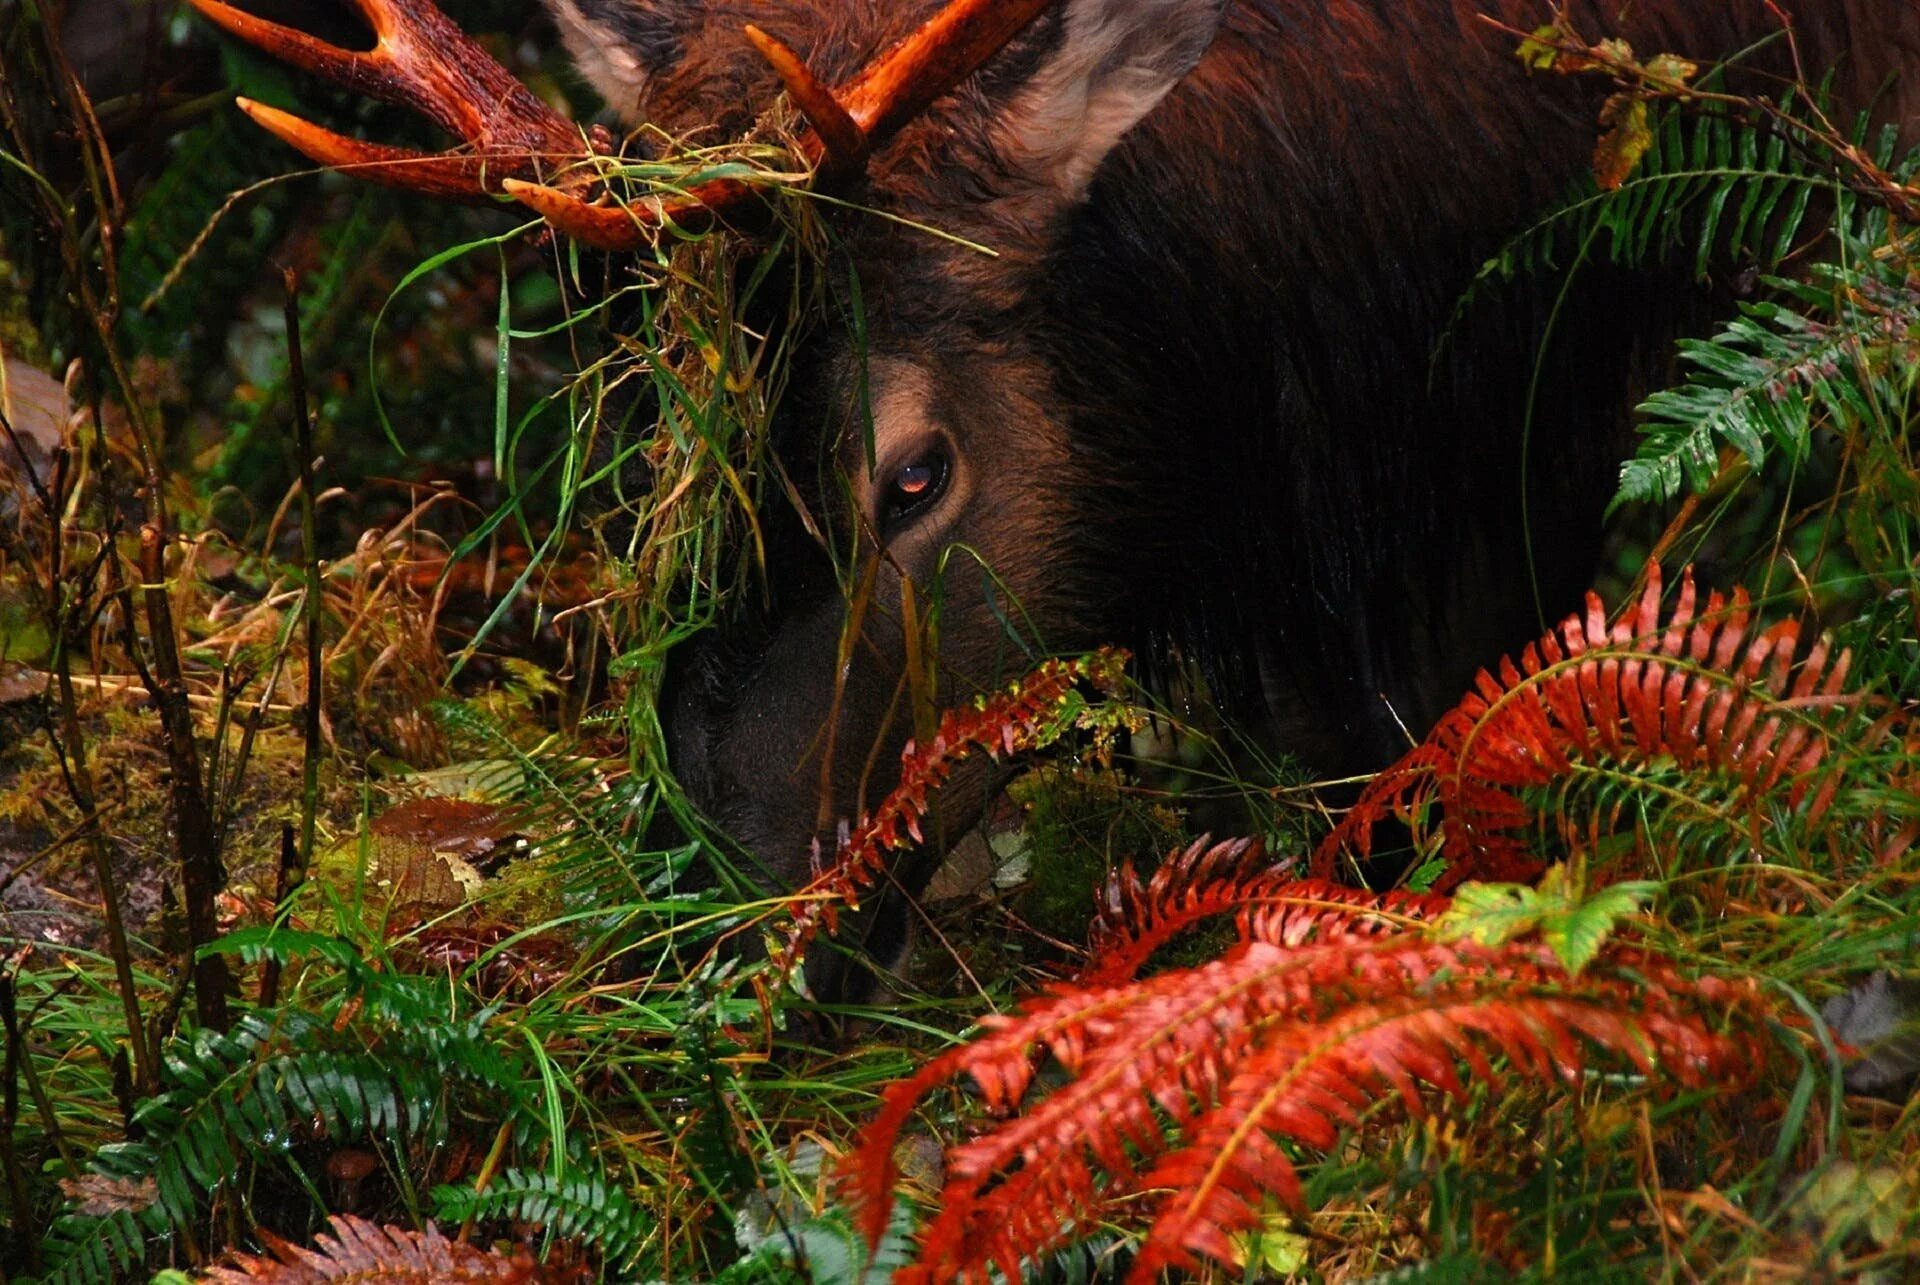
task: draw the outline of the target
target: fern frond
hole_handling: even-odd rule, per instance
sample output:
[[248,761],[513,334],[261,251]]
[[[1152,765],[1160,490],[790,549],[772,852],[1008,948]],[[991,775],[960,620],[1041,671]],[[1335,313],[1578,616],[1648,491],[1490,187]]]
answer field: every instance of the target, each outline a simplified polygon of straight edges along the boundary
[[175,1226],[190,1226],[206,1195],[241,1177],[255,1156],[280,1152],[303,1136],[356,1137],[374,1131],[401,1137],[433,1118],[439,1094],[438,1081],[400,1064],[390,1067],[369,1056],[313,1050],[277,1055],[269,1053],[284,1034],[249,1014],[226,1036],[200,1031],[190,1046],[173,1050],[167,1061],[168,1090],[142,1104],[136,1119],[154,1140],[149,1155],[161,1206]]
[[146,1260],[147,1236],[141,1216],[123,1208],[100,1216],[69,1214],[55,1220],[41,1246],[49,1270],[40,1279],[42,1285],[89,1285],[130,1275]]
[[857,909],[859,896],[884,871],[887,854],[922,840],[919,823],[926,813],[930,796],[962,761],[981,751],[996,759],[1044,747],[1079,724],[1092,711],[1076,690],[1083,681],[1105,694],[1118,692],[1129,654],[1117,648],[1104,648],[1074,659],[1049,659],[1009,689],[944,713],[934,735],[923,743],[911,741],[903,748],[899,782],[886,798],[849,833],[828,865],[792,898],[792,919],[775,961],[781,969],[790,968],[823,924],[831,932],[842,906]]
[[411,1015],[369,1048],[336,1048],[341,1038],[320,1016],[283,1012],[273,1015],[247,1014],[226,1034],[202,1030],[168,1050],[164,1090],[141,1104],[136,1116],[147,1140],[99,1150],[95,1167],[115,1177],[152,1177],[157,1193],[155,1217],[175,1227],[191,1227],[209,1195],[244,1179],[253,1164],[308,1140],[374,1138],[388,1144],[441,1139],[448,1124],[448,1085],[463,1084],[486,1091],[490,1107],[508,1120],[530,1121],[523,1090],[497,1048],[484,1035],[484,1016],[457,1023]]
[[544,1270],[523,1252],[509,1256],[447,1239],[431,1226],[423,1232],[404,1228],[378,1225],[351,1215],[335,1215],[329,1219],[330,1232],[319,1235],[314,1249],[301,1249],[265,1232],[261,1235],[272,1256],[235,1255],[230,1265],[211,1268],[202,1279],[214,1285],[321,1285],[327,1282],[349,1281],[380,1285],[431,1285],[436,1282],[470,1282],[474,1285],[534,1285],[539,1282],[578,1280],[577,1272]]
[[879,1246],[870,1248],[841,1208],[830,1207],[822,1213],[799,1219],[780,1218],[756,1243],[735,1224],[746,1254],[712,1277],[712,1285],[824,1285],[888,1285],[913,1256],[911,1210],[897,1209]]
[[1681,340],[1677,351],[1691,372],[1683,383],[1655,394],[1636,407],[1643,420],[1635,456],[1623,464],[1616,501],[1668,501],[1684,488],[1704,492],[1718,475],[1721,446],[1734,448],[1757,470],[1773,452],[1795,462],[1805,458],[1817,422],[1844,432],[1855,426],[1901,422],[1920,364],[1920,289],[1896,272],[1893,279],[1878,281],[1862,274],[1874,263],[1869,253],[1864,270],[1826,266],[1814,270],[1815,283],[1801,284],[1770,277],[1764,284],[1800,308],[1784,302],[1744,303],[1741,315],[1710,340]]
[[1131,863],[1124,863],[1109,876],[1090,930],[1088,960],[1075,979],[1083,987],[1110,985],[1132,980],[1152,955],[1190,927],[1221,914],[1235,914],[1241,938],[1297,946],[1331,924],[1343,935],[1360,936],[1400,931],[1410,921],[1434,918],[1447,906],[1446,898],[1401,892],[1378,894],[1324,880],[1300,881],[1289,870],[1268,868],[1258,839],[1234,839],[1211,845],[1205,836],[1163,863],[1144,881]]
[[447,1185],[433,1191],[437,1217],[446,1222],[468,1223],[499,1219],[530,1224],[596,1249],[609,1265],[625,1265],[655,1228],[653,1219],[631,1201],[626,1192],[598,1175],[575,1170],[560,1178],[549,1172],[508,1169],[494,1176],[484,1190]]
[[1232,1234],[1260,1226],[1263,1201],[1275,1196],[1294,1213],[1306,1212],[1305,1194],[1282,1140],[1326,1151],[1337,1143],[1337,1125],[1354,1126],[1373,1103],[1396,1096],[1414,1113],[1423,1110],[1423,1086],[1460,1101],[1468,1094],[1458,1068],[1466,1066],[1475,1080],[1499,1083],[1491,1058],[1500,1056],[1514,1073],[1545,1081],[1579,1079],[1589,1049],[1612,1053],[1644,1075],[1662,1071],[1679,1084],[1722,1083],[1737,1076],[1737,1043],[1721,1041],[1697,1022],[1634,1008],[1624,983],[1600,994],[1534,995],[1497,983],[1478,993],[1358,1007],[1325,1026],[1274,1040],[1244,1061],[1187,1145],[1162,1158],[1140,1182],[1141,1190],[1172,1190],[1148,1234],[1132,1279],[1151,1282],[1163,1267],[1197,1268],[1199,1256],[1233,1262]]
[[[1603,190],[1589,175],[1566,201],[1511,239],[1482,266],[1455,310],[1456,323],[1489,287],[1531,272],[1574,266],[1596,253],[1621,266],[1643,266],[1685,255],[1696,278],[1705,278],[1716,262],[1746,260],[1768,269],[1788,257],[1803,232],[1812,198],[1838,186],[1833,169],[1789,145],[1782,133],[1726,116],[1669,109],[1660,113],[1651,144],[1619,186]],[[1893,149],[1883,141],[1876,156],[1883,165]],[[1791,97],[1781,104],[1783,112],[1796,110]]]
[[[893,1180],[892,1147],[920,1097],[960,1075],[972,1079],[989,1111],[1014,1111],[1036,1083],[1035,1049],[1042,1050],[1068,1079],[1020,1115],[949,1151],[940,1210],[922,1231],[920,1260],[899,1281],[983,1279],[990,1264],[1017,1280],[1020,1263],[1075,1233],[1120,1200],[1166,1189],[1133,1278],[1148,1282],[1162,1266],[1193,1266],[1197,1255],[1233,1263],[1232,1235],[1258,1225],[1261,1199],[1273,1195],[1298,1210],[1305,1199],[1283,1141],[1324,1150],[1372,1104],[1393,1098],[1422,1111],[1428,1090],[1458,1098],[1466,1080],[1495,1080],[1503,1073],[1543,1080],[1577,1079],[1596,1052],[1678,1085],[1739,1084],[1761,1063],[1757,1033],[1768,1010],[1756,988],[1714,979],[1685,979],[1657,957],[1614,941],[1581,976],[1570,976],[1548,948],[1532,940],[1485,946],[1387,930],[1358,915],[1366,926],[1294,946],[1249,939],[1213,963],[1115,987],[1063,987],[988,1025],[988,1031],[890,1091],[855,1156],[852,1189],[869,1236],[883,1228]],[[1323,889],[1311,883],[1299,898],[1309,904]]]
[[1799,658],[1799,626],[1792,620],[1759,629],[1742,590],[1729,603],[1715,592],[1700,610],[1690,569],[1684,574],[1673,610],[1662,623],[1660,568],[1650,563],[1645,590],[1634,610],[1609,627],[1599,597],[1589,594],[1588,608],[1522,651],[1519,664],[1503,658],[1496,675],[1481,671],[1474,690],[1441,719],[1423,743],[1376,777],[1315,854],[1312,872],[1327,878],[1346,846],[1368,855],[1372,828],[1391,814],[1410,818],[1438,805],[1439,833],[1452,860],[1444,883],[1483,879],[1530,882],[1543,867],[1524,837],[1538,815],[1525,793],[1612,764],[1662,762],[1686,771],[1692,795],[1681,801],[1697,807],[1709,779],[1720,792],[1712,806],[1724,832],[1761,830],[1763,805],[1783,809],[1811,826],[1827,809],[1853,756],[1829,753],[1844,732],[1872,738],[1855,723],[1859,699],[1842,694],[1850,659],[1846,651],[1833,658],[1824,639]]

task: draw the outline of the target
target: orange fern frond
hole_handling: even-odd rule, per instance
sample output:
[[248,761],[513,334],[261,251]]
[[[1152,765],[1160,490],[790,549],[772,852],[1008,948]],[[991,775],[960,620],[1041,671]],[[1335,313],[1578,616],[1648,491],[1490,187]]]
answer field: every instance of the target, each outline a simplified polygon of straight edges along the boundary
[[[1257,1224],[1260,1199],[1269,1194],[1298,1209],[1301,1188],[1283,1141],[1324,1149],[1373,1101],[1394,1096],[1420,1110],[1425,1089],[1458,1096],[1463,1065],[1475,1079],[1495,1079],[1497,1057],[1518,1075],[1539,1079],[1575,1078],[1596,1049],[1680,1085],[1738,1083],[1761,1065],[1757,1033],[1767,1010],[1757,989],[1714,979],[1687,979],[1645,952],[1614,941],[1577,977],[1537,940],[1488,945],[1437,941],[1366,905],[1329,899],[1326,883],[1305,881],[1268,890],[1275,913],[1243,921],[1248,937],[1217,961],[1127,984],[1059,986],[890,1090],[854,1157],[849,1187],[868,1236],[884,1227],[895,1180],[892,1148],[920,1099],[947,1080],[970,1078],[989,1111],[1022,1113],[949,1151],[939,1212],[923,1228],[919,1261],[899,1281],[985,1279],[989,1265],[1017,1280],[1020,1262],[1057,1244],[1123,1199],[1164,1191],[1135,1278],[1203,1256],[1233,1262],[1229,1237]],[[1038,1051],[1069,1078],[1036,1103],[1021,1106],[1036,1080]]]
[[[1319,1029],[1293,1029],[1263,1045],[1244,1061],[1186,1145],[1162,1158],[1138,1184],[1138,1190],[1167,1190],[1132,1276],[1149,1282],[1162,1267],[1198,1268],[1199,1257],[1234,1262],[1233,1234],[1259,1227],[1269,1196],[1297,1215],[1307,1212],[1302,1185],[1278,1138],[1325,1151],[1337,1142],[1336,1124],[1357,1125],[1361,1110],[1394,1093],[1418,1113],[1424,1084],[1455,1100],[1467,1095],[1458,1067],[1465,1064],[1475,1079],[1498,1081],[1489,1054],[1501,1055],[1516,1072],[1538,1079],[1574,1078],[1584,1069],[1586,1046],[1619,1055],[1643,1074],[1661,1073],[1678,1085],[1724,1084],[1748,1078],[1743,1042],[1715,1035],[1701,1024],[1699,1011],[1682,1018],[1646,1007],[1624,979],[1602,986],[1580,985],[1576,994],[1532,994],[1505,977],[1477,986],[1449,985],[1410,1001],[1355,1007]],[[1713,987],[1693,999],[1707,1001]]]
[[1130,862],[1110,874],[1089,932],[1089,957],[1075,979],[1083,987],[1110,985],[1132,980],[1152,955],[1180,934],[1208,918],[1234,913],[1242,939],[1300,945],[1330,923],[1345,935],[1378,935],[1401,930],[1408,921],[1433,919],[1448,906],[1445,898],[1402,892],[1378,894],[1325,880],[1299,880],[1287,869],[1269,867],[1258,839],[1232,839],[1215,844],[1206,836],[1167,858],[1144,880]]
[[910,742],[903,748],[899,783],[843,840],[834,858],[791,899],[792,917],[775,962],[783,969],[790,968],[823,924],[831,932],[841,908],[857,909],[860,893],[872,886],[885,866],[887,854],[922,840],[919,823],[927,812],[929,797],[962,761],[983,750],[995,759],[1044,747],[1075,725],[1074,691],[1083,681],[1107,696],[1119,691],[1129,654],[1119,648],[1104,648],[1077,658],[1048,660],[1008,689],[944,713],[933,737],[924,743]]
[[262,1236],[273,1256],[234,1255],[231,1265],[211,1267],[200,1279],[219,1285],[321,1285],[327,1282],[351,1281],[380,1285],[430,1285],[441,1282],[469,1282],[475,1285],[532,1285],[585,1279],[577,1270],[542,1268],[523,1252],[509,1257],[447,1239],[431,1227],[422,1232],[400,1227],[381,1226],[351,1215],[335,1215],[329,1219],[330,1232],[318,1236],[315,1249],[301,1249],[265,1232]]
[[1845,651],[1831,658],[1826,640],[1817,641],[1799,661],[1799,627],[1792,619],[1759,629],[1742,590],[1729,602],[1715,592],[1698,611],[1691,569],[1684,573],[1672,611],[1662,622],[1660,567],[1649,563],[1645,589],[1634,609],[1610,627],[1598,595],[1589,594],[1586,613],[1576,614],[1492,674],[1481,670],[1473,691],[1439,721],[1423,743],[1373,779],[1354,807],[1317,850],[1310,870],[1331,877],[1343,848],[1369,855],[1372,828],[1391,814],[1410,819],[1437,804],[1441,838],[1452,861],[1441,888],[1472,878],[1529,882],[1542,868],[1523,836],[1538,814],[1522,792],[1551,784],[1595,763],[1664,761],[1726,780],[1746,806],[1775,798],[1814,822],[1831,803],[1840,778],[1826,770],[1836,731],[1858,698],[1842,695],[1850,658]]

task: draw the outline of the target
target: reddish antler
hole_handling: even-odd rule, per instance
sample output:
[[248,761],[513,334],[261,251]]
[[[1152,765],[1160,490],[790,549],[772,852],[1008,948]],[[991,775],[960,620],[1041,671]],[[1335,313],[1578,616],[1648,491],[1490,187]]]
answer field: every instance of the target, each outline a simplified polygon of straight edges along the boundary
[[[469,149],[433,155],[350,139],[281,111],[241,98],[240,105],[255,121],[318,162],[384,183],[436,195],[469,198],[496,191],[513,196],[566,236],[603,248],[623,251],[641,245],[661,222],[696,223],[758,200],[753,185],[729,179],[707,181],[679,196],[631,205],[585,199],[583,192],[598,174],[583,162],[605,149],[545,106],[427,0],[353,0],[377,35],[371,52],[348,51],[213,0],[188,0],[205,16],[242,39],[351,89],[419,111],[465,141]],[[834,179],[860,174],[874,149],[986,62],[1055,0],[956,0],[838,91],[827,89],[789,47],[749,24],[744,35],[767,58],[811,128],[797,143],[806,160]]]
[[353,0],[377,37],[374,48],[365,52],[346,50],[214,0],[189,0],[202,14],[231,33],[299,67],[386,102],[416,110],[468,143],[470,150],[433,155],[348,138],[244,97],[238,103],[255,121],[314,160],[376,182],[444,197],[471,198],[500,190],[503,179],[547,177],[594,153],[578,128],[553,112],[427,0]]

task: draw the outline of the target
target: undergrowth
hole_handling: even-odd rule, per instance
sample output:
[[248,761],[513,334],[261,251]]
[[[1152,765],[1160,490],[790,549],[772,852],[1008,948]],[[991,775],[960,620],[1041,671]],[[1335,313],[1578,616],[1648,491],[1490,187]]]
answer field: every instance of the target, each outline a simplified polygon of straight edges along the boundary
[[[657,704],[665,657],[756,581],[762,504],[779,502],[768,427],[837,251],[779,142],[712,151],[664,139],[623,181],[672,189],[720,174],[776,187],[766,239],[672,230],[616,270],[467,210],[436,214],[326,178],[261,187],[224,100],[291,101],[282,72],[153,8],[147,68],[177,57],[182,79],[90,102],[43,6],[0,15],[0,372],[0,1026],[0,1278],[322,1279],[368,1270],[411,1279],[837,1280],[1114,1277],[1722,1279],[1782,1270],[1868,1280],[1908,1279],[1920,1260],[1920,1148],[1911,1108],[1848,1093],[1860,1028],[1828,1003],[1882,969],[1908,984],[1919,938],[1914,419],[1920,328],[1913,157],[1829,111],[1816,82],[1773,102],[1735,99],[1684,59],[1586,43],[1564,24],[1525,35],[1532,64],[1616,82],[1596,178],[1488,263],[1462,307],[1481,307],[1515,274],[1665,262],[1750,283],[1734,317],[1678,350],[1679,383],[1647,400],[1616,508],[1676,502],[1654,547],[1621,555],[1635,592],[1590,609],[1490,672],[1404,759],[1346,801],[1128,686],[1115,653],[1066,658],[922,726],[901,778],[797,894],[771,895],[742,874],[666,773]],[[817,1005],[801,968],[823,929],[875,893],[948,772],[976,753],[1033,762],[991,824],[987,875],[929,911],[931,955],[883,1007]],[[1405,888],[1369,893],[1330,880],[1389,845],[1407,848]],[[478,13],[511,58],[518,9]],[[1222,816],[1266,842],[1194,834]]]

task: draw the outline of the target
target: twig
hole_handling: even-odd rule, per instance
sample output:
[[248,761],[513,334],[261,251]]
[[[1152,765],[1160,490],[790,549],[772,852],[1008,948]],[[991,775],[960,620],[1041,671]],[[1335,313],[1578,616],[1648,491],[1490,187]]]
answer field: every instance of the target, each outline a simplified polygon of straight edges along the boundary
[[139,1082],[150,1090],[157,1082],[157,1058],[147,1040],[111,855],[99,823],[101,811],[78,714],[71,660],[73,645],[84,629],[81,618],[96,595],[91,591],[103,567],[110,564],[111,540],[106,538],[85,571],[70,586],[65,584],[64,553],[67,537],[63,515],[70,481],[64,447],[57,462],[52,487],[42,498],[49,536],[48,581],[43,607],[52,644],[50,667],[57,696],[55,714],[49,714],[46,727],[67,791],[78,811],[102,905],[102,916]]
[[316,833],[323,669],[320,610],[322,587],[321,568],[318,556],[314,491],[312,428],[301,343],[297,273],[290,267],[283,269],[290,394],[293,402],[295,448],[298,454],[302,551],[306,588],[302,604],[307,660],[306,700],[303,721],[303,762],[301,836],[298,869],[283,874],[282,898],[297,884],[301,872],[312,863]]
[[9,968],[0,970],[0,1028],[4,1028],[4,1056],[0,1058],[0,1168],[4,1170],[18,1236],[28,1249],[28,1272],[37,1276],[42,1268],[40,1257],[40,1236],[33,1222],[33,1205],[13,1142],[18,1113],[18,1069],[27,1052],[17,1030],[15,982],[19,959],[17,955]]
[[[292,825],[283,824],[280,833],[279,856],[273,896],[276,907],[282,904],[296,883],[300,866],[299,853],[294,838]],[[269,1008],[277,1003],[281,972],[281,964],[277,956],[269,954],[262,969],[258,1003],[261,1008]]]
[[[12,1096],[12,1069],[17,1069],[25,1083],[48,1137],[69,1175],[78,1178],[82,1170],[60,1126],[59,1121],[25,1046],[25,1029],[19,1021],[16,1005],[17,992],[16,983],[18,969],[16,965],[0,978],[0,1026],[3,1030],[10,1070],[7,1079],[8,1097]],[[7,1119],[9,1138],[17,1104],[9,1100]]]
[[[86,682],[96,700],[127,696],[146,699],[150,694],[145,691],[145,683],[138,673],[131,676],[101,672],[87,674]],[[185,698],[192,707],[199,709],[218,710],[220,698],[217,694],[189,690]],[[297,707],[291,704],[263,700],[255,705],[258,714],[291,714]],[[51,678],[51,671],[36,670],[28,667],[17,672]]]
[[[166,575],[164,533],[151,517],[139,531],[143,599],[153,660],[149,689],[162,718],[162,737],[170,768],[169,802],[186,912],[197,1015],[201,1026],[220,1031],[227,1030],[229,973],[224,956],[202,950],[219,935],[215,899],[225,880],[213,820],[206,795]],[[157,494],[161,480],[156,473],[149,475],[148,488]]]

